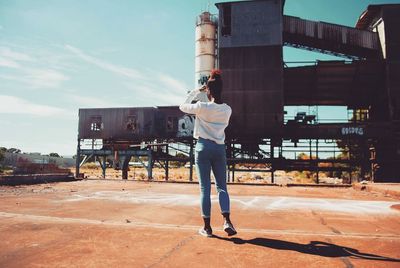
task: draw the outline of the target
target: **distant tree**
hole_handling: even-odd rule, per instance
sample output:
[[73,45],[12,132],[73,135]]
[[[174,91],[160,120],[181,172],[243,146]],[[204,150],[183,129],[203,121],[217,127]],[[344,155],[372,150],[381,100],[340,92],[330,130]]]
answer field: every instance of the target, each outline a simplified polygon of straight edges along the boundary
[[7,152],[7,148],[3,147],[0,147],[0,152],[4,152],[3,153]]
[[55,152],[49,154],[50,157],[60,157],[58,158],[62,157],[57,153],[53,153]]
[[0,174],[4,173],[3,172],[3,166],[2,162],[4,158],[4,154],[1,150],[0,153]]

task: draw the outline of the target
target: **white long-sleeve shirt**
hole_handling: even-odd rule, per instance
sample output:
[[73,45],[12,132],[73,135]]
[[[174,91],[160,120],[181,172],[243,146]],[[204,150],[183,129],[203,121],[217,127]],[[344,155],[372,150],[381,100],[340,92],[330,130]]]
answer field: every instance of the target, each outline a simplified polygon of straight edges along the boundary
[[198,101],[197,103],[191,104],[192,101],[200,96],[205,93],[200,91],[197,89],[189,93],[188,97],[184,103],[179,106],[180,110],[186,113],[196,115],[195,120],[194,131],[193,136],[198,139],[200,137],[206,139],[212,140],[219,144],[224,144],[225,140],[225,128],[228,126],[230,117],[232,112],[231,108],[226,104],[217,104],[213,102],[208,102]]

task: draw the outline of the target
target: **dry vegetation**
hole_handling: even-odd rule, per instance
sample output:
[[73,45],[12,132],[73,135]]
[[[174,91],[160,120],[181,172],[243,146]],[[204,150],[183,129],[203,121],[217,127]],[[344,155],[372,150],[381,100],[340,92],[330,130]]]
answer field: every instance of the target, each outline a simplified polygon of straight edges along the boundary
[[[80,172],[84,174],[85,178],[102,178],[102,169],[92,162],[81,167]],[[174,181],[189,181],[189,168],[169,168],[169,180]],[[148,180],[147,175],[147,171],[145,168],[131,167],[128,173],[128,179],[137,180]],[[106,179],[122,179],[122,170],[115,170],[112,168],[106,168]],[[165,180],[165,171],[163,168],[159,168],[155,167],[153,170],[153,180],[160,181]],[[197,181],[197,177],[194,170],[193,173],[193,179]]]
[[[274,175],[275,183],[279,184],[298,183],[304,184],[307,183],[316,183],[316,174],[311,172],[300,172],[294,171],[290,172],[280,171],[276,171]],[[252,171],[240,172],[235,171],[235,182],[244,183],[249,183],[266,184],[271,183],[271,173],[267,172],[256,172]],[[103,178],[101,168],[97,165],[93,163],[88,163],[81,167],[80,173],[84,173],[85,178],[95,178],[99,179]],[[189,168],[182,167],[178,168],[174,167],[169,169],[169,181],[189,181]],[[128,174],[128,180],[139,180],[143,181],[148,180],[147,175],[147,171],[145,168],[131,167]],[[122,174],[121,170],[115,170],[112,168],[106,168],[106,179],[122,179]],[[153,180],[158,181],[165,181],[165,170],[156,166],[153,170]],[[326,183],[339,184],[343,182],[341,179],[328,177],[324,174],[320,172],[319,177],[320,183]],[[195,170],[193,170],[193,181],[198,181]]]

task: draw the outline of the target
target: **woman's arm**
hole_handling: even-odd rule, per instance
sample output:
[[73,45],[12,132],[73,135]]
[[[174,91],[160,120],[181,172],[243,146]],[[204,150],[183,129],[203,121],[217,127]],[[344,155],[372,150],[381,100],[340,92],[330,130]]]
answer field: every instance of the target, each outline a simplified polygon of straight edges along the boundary
[[185,101],[183,102],[186,103],[194,103],[198,101],[204,102],[208,102],[207,94],[205,92],[205,87],[203,87],[201,88],[195,89],[189,92]]
[[186,103],[180,105],[179,108],[181,111],[190,114],[196,114],[200,112],[201,108],[201,104],[202,103],[198,102],[194,104]]
[[[180,110],[186,113],[193,114],[197,114],[200,110],[200,102],[198,101],[206,101],[207,97],[206,92],[202,91],[203,87],[199,89],[195,89],[190,92],[189,93],[184,103],[179,106]],[[193,101],[196,101],[196,103],[192,104]]]

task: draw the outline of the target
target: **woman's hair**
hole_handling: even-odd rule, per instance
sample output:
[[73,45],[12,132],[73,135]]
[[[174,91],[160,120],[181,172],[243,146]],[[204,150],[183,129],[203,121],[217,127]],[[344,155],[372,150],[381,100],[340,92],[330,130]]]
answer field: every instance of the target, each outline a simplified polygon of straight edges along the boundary
[[223,82],[222,84],[221,74],[220,70],[212,70],[211,75],[210,73],[210,78],[207,83],[210,93],[214,98],[216,98],[220,99],[221,97]]

